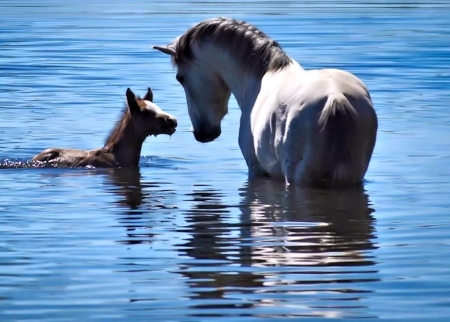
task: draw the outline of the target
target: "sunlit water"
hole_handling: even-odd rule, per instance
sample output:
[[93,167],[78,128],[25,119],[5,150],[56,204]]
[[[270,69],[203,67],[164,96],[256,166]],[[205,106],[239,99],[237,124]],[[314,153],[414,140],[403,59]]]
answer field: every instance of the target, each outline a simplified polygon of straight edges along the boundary
[[[0,157],[3,166],[24,162],[46,147],[99,148],[121,112],[127,86],[143,96],[148,85],[153,88],[156,103],[179,119],[179,129],[172,137],[160,136],[146,140],[140,170],[59,169],[47,168],[4,168],[0,170],[0,320],[5,321],[138,321],[158,319],[162,321],[250,321],[266,317],[397,318],[425,320],[450,316],[450,267],[448,263],[450,236],[450,25],[448,1],[240,1],[62,1],[4,0],[0,2]],[[166,55],[150,50],[151,45],[167,43],[195,22],[217,15],[231,16],[252,22],[282,44],[286,51],[306,68],[335,67],[350,70],[368,85],[379,117],[379,136],[363,190],[345,192],[291,189],[266,179],[248,183],[246,167],[236,140],[240,114],[234,99],[224,121],[222,136],[214,142],[200,145],[192,136],[183,92]]]

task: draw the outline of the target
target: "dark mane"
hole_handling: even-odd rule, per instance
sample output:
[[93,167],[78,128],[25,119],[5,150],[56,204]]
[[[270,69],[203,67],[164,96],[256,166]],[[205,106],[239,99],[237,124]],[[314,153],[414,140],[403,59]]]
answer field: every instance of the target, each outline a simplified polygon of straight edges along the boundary
[[131,117],[128,106],[125,103],[125,106],[122,111],[121,116],[112,129],[109,133],[107,138],[105,141],[104,148],[102,149],[108,149],[112,148],[113,144],[117,142],[121,133],[122,133],[123,129],[128,123],[130,121]]
[[205,42],[212,39],[216,45],[228,50],[233,53],[235,58],[241,62],[243,67],[254,72],[264,74],[269,71],[277,71],[289,65],[292,61],[290,57],[284,52],[279,44],[257,28],[243,21],[238,21],[234,19],[220,17],[203,21],[195,25],[189,29],[176,40],[175,46],[176,55],[171,62],[176,65],[182,62],[192,61],[194,57],[191,48],[192,44]]

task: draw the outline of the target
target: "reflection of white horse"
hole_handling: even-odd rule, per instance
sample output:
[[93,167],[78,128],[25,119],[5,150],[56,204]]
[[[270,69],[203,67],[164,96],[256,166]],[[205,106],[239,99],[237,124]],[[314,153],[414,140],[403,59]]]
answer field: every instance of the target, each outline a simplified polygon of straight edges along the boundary
[[249,229],[242,229],[241,240],[258,240],[247,252],[251,255],[252,265],[263,266],[279,265],[298,266],[349,266],[356,265],[360,266],[373,265],[373,259],[367,252],[374,248],[375,231],[373,213],[368,196],[362,187],[358,186],[350,189],[316,189],[298,187],[283,189],[283,183],[265,178],[257,178],[248,181],[248,185],[240,190],[242,200],[240,208],[242,213],[241,223],[252,223]]
[[335,69],[312,70],[306,71],[280,48],[279,44],[257,29],[247,23],[225,18],[216,18],[201,22],[188,30],[167,46],[154,48],[172,56],[172,60],[177,68],[177,78],[184,88],[195,138],[201,142],[214,141],[221,133],[221,121],[228,110],[228,102],[231,92],[235,95],[242,112],[240,124],[239,144],[248,166],[250,175],[267,175],[285,180],[288,184],[332,186],[343,186],[361,183],[369,164],[376,140],[377,118],[367,89],[357,77],[347,72]]

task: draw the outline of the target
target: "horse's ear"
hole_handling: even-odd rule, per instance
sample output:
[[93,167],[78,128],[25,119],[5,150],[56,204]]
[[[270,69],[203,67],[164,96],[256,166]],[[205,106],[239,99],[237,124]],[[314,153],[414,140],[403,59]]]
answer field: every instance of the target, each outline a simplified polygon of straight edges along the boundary
[[143,100],[147,100],[151,102],[153,102],[153,93],[150,87],[149,86],[147,92],[143,98]]
[[160,51],[171,56],[176,56],[176,52],[174,48],[170,46],[153,46],[152,48]]
[[135,95],[130,88],[127,88],[126,95],[126,99],[128,108],[132,114],[133,113],[139,111],[140,111],[140,109],[136,100],[136,96]]

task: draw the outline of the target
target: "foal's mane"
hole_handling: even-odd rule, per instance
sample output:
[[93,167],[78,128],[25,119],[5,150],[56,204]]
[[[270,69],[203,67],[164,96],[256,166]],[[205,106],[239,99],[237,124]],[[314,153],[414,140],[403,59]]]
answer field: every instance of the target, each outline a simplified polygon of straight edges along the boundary
[[[131,115],[128,107],[125,103],[125,105],[121,113],[121,117],[116,121],[115,125],[109,133],[107,139],[105,140],[104,149],[110,149],[118,140],[125,127],[129,122],[131,119]],[[139,97],[136,98],[139,99]]]
[[175,47],[176,55],[172,58],[172,62],[175,66],[182,62],[188,62],[193,60],[192,45],[197,42],[201,44],[212,39],[215,44],[231,52],[237,60],[239,60],[244,68],[262,75],[269,71],[276,71],[282,69],[290,64],[292,60],[282,49],[279,44],[257,28],[243,21],[240,21],[229,18],[219,17],[206,20],[199,23],[190,28],[175,41]]

